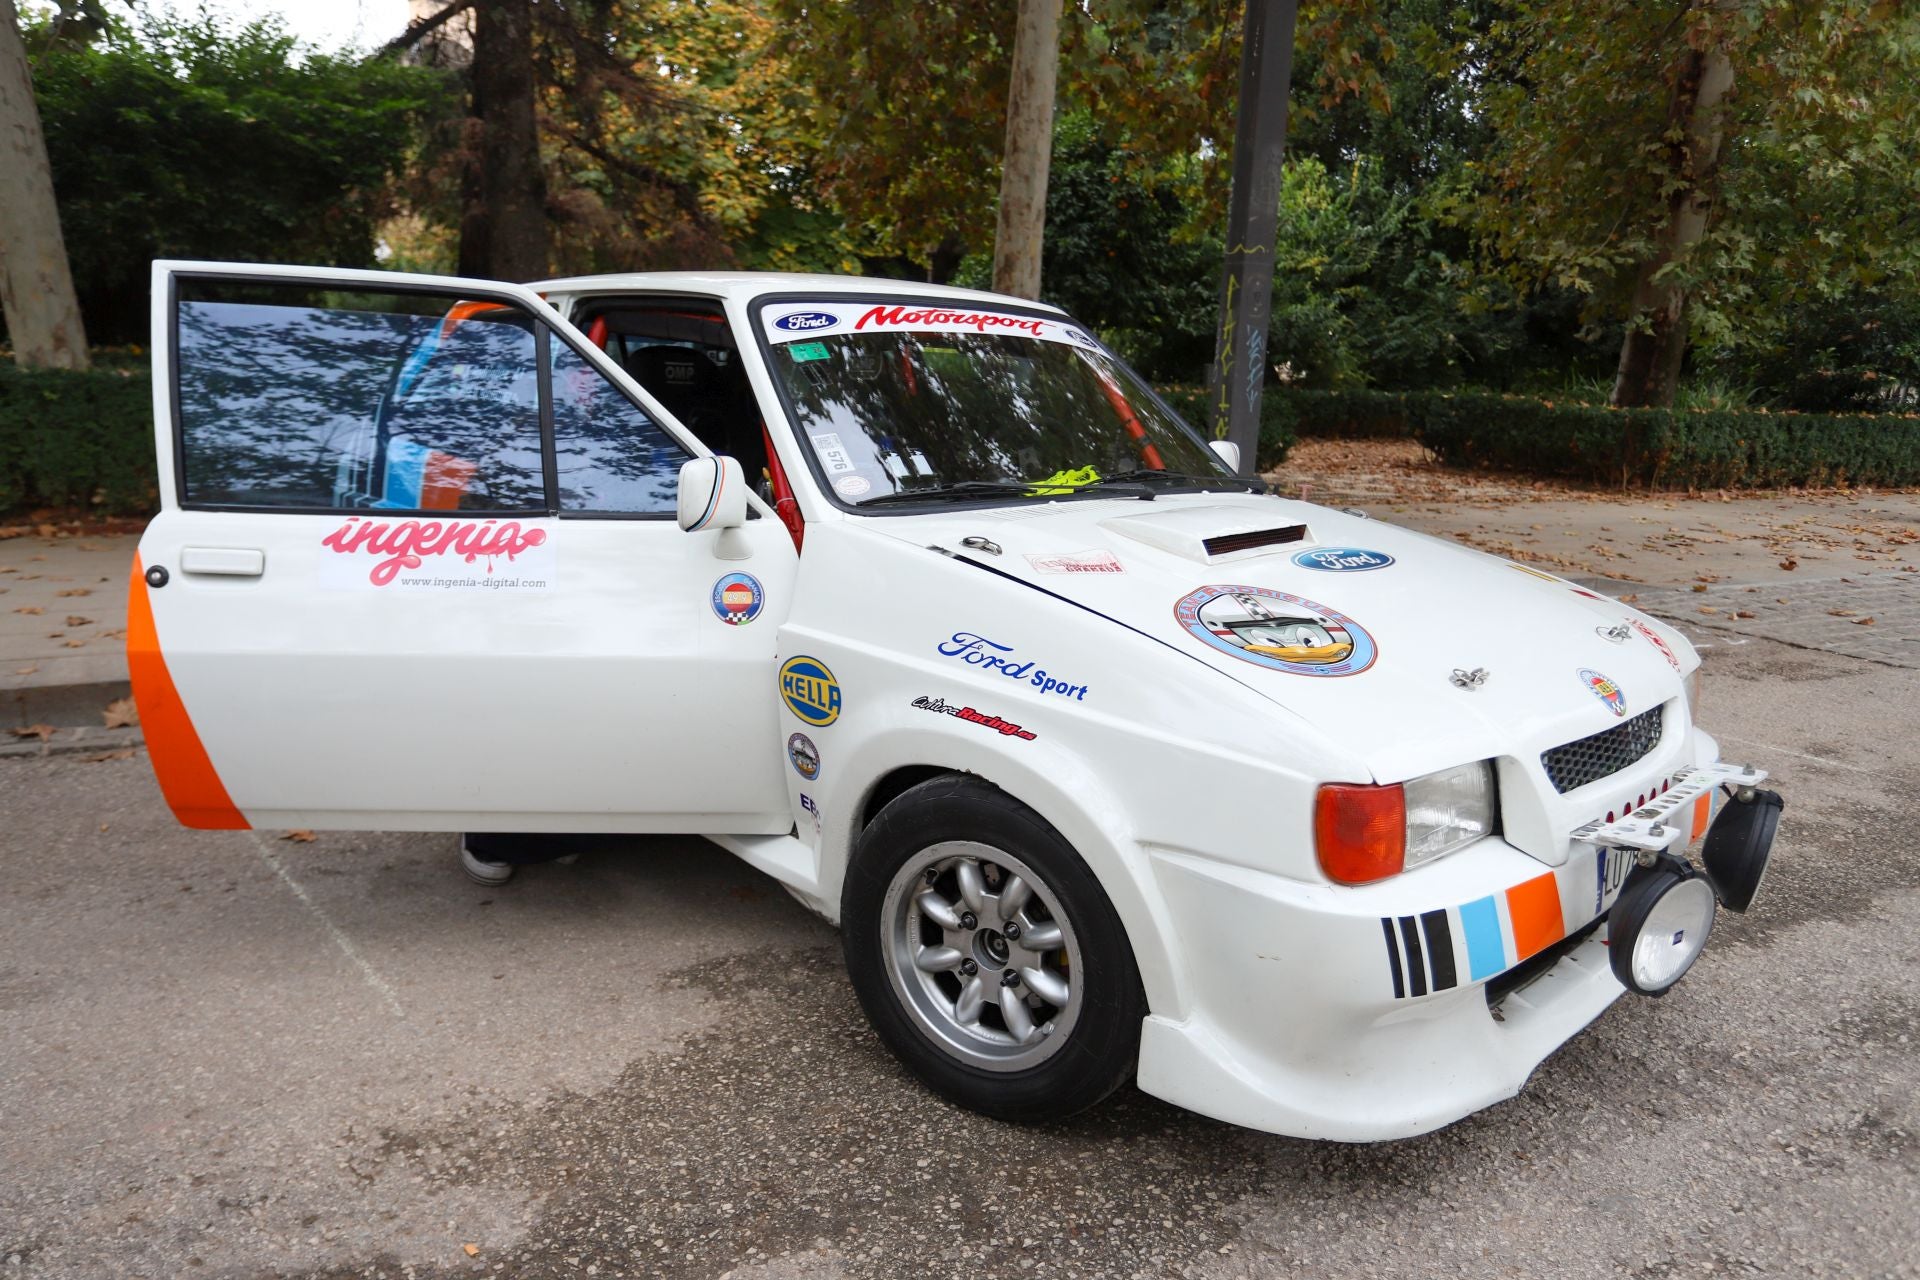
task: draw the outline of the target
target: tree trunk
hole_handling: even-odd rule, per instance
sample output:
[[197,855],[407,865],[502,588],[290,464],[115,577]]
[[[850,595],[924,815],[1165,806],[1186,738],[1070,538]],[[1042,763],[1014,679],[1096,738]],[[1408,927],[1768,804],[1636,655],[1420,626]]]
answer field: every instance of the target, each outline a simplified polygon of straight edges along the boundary
[[1007,113],[1007,124],[995,242],[993,285],[995,291],[1036,300],[1040,292],[1046,199],[1051,152],[1058,58],[1058,38],[1061,0],[1019,0]]
[[1722,107],[1733,82],[1733,68],[1724,46],[1717,38],[1706,50],[1689,50],[1682,58],[1670,100],[1667,131],[1683,134],[1669,149],[1669,160],[1676,185],[1655,254],[1640,267],[1610,403],[1618,407],[1671,405],[1687,346],[1687,290],[1665,273],[1681,262],[1706,233],[1717,194],[1717,168],[1724,135]]
[[548,272],[548,230],[536,118],[531,0],[481,0],[476,6],[472,74],[472,96],[459,261],[461,275],[521,282],[543,278]]
[[63,240],[47,154],[14,0],[0,0],[0,175],[0,257],[0,302],[18,366],[88,369],[89,353]]

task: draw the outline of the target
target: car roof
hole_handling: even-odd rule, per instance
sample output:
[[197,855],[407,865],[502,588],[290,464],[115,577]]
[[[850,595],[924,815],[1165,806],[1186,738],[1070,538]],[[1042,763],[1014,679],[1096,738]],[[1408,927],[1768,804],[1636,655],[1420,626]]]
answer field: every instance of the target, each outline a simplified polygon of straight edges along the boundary
[[836,293],[896,295],[915,299],[951,299],[957,302],[1044,309],[1059,312],[1052,304],[976,290],[897,279],[843,275],[741,271],[679,271],[606,274],[553,279],[532,283],[528,287],[543,294],[577,296],[631,291],[693,293],[743,302],[762,295],[785,293]]

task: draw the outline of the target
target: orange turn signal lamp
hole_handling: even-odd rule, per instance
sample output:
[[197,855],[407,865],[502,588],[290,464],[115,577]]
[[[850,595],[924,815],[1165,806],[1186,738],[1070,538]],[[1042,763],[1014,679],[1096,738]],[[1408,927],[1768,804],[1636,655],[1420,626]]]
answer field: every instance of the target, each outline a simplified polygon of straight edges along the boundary
[[1405,865],[1407,833],[1405,792],[1402,785],[1328,784],[1319,787],[1315,803],[1314,826],[1317,857],[1323,872],[1336,883],[1355,885],[1371,883],[1402,873]]

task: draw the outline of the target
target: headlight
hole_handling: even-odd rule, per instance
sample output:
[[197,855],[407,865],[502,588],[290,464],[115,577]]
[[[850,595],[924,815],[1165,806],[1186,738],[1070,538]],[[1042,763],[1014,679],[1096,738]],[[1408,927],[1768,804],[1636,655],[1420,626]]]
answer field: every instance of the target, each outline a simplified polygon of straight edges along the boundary
[[1700,717],[1701,700],[1704,669],[1704,664],[1700,664],[1685,677],[1683,683],[1685,697],[1690,719],[1697,723]]
[[1315,808],[1316,857],[1328,878],[1343,884],[1369,884],[1442,856],[1492,833],[1498,812],[1493,763],[1479,762],[1435,773],[1400,785],[1329,784],[1319,787]]
[[1484,761],[1435,773],[1404,784],[1406,816],[1406,867],[1413,867],[1437,858],[1491,834],[1496,816],[1496,786],[1492,762]]

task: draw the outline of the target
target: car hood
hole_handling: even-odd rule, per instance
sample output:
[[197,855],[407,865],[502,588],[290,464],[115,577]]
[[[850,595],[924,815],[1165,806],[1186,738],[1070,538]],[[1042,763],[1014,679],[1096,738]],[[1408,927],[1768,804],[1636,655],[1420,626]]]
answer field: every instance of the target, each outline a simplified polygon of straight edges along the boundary
[[1165,495],[1155,501],[1080,499],[1034,506],[956,511],[871,521],[883,531],[1071,601],[1202,662],[1327,732],[1367,762],[1377,781],[1397,781],[1468,760],[1534,751],[1607,728],[1680,694],[1680,669],[1695,663],[1684,637],[1625,606],[1548,575],[1449,542],[1325,507],[1266,495]]

